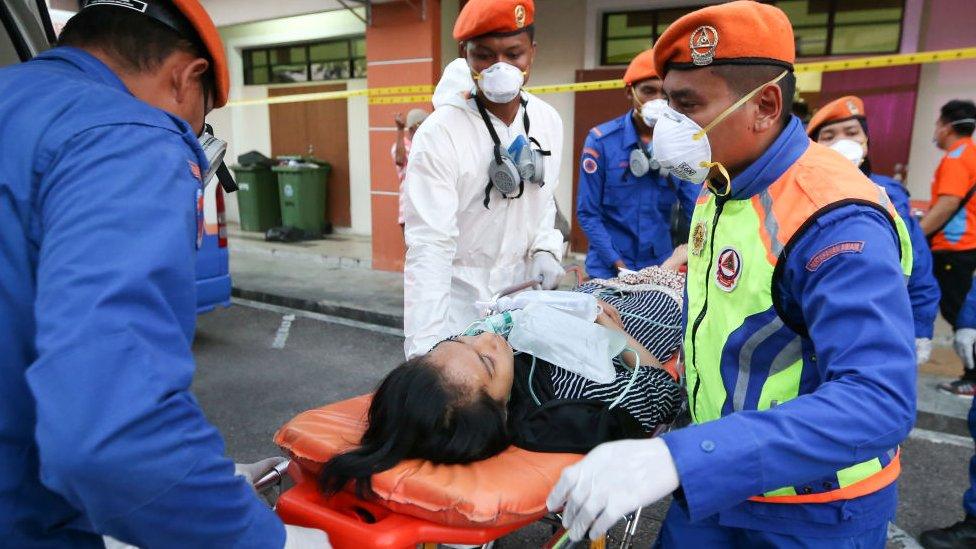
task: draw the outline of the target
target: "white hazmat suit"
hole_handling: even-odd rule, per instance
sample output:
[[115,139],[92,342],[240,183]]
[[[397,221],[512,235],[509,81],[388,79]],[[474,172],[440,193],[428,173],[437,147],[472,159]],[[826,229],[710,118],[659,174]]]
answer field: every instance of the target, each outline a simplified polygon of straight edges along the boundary
[[[407,250],[404,277],[406,356],[411,357],[423,354],[444,338],[459,333],[480,316],[475,302],[486,300],[503,288],[527,280],[532,256],[539,252],[550,252],[556,261],[562,261],[562,234],[553,227],[556,212],[553,191],[557,187],[564,130],[558,113],[541,99],[523,91],[530,123],[530,133],[551,156],[545,157],[545,186],[526,183],[523,196],[507,200],[495,189],[491,189],[489,210],[483,204],[494,143],[469,92],[476,89],[467,63],[462,57],[446,67],[433,98],[435,110],[419,128],[413,140],[405,183],[405,235]],[[488,114],[504,148],[520,135],[525,135],[522,107],[510,126]]]

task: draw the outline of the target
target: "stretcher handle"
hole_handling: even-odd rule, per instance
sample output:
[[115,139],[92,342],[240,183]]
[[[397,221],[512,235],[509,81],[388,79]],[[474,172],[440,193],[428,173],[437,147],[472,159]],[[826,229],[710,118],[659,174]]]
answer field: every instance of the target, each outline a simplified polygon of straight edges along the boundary
[[[496,301],[501,297],[509,295],[531,288],[535,287],[540,285],[543,279],[541,275],[539,277],[511,286],[505,288],[501,290],[492,297],[492,301]],[[571,265],[563,268],[566,274],[573,273],[576,278],[576,282],[574,289],[582,285],[584,274],[582,268],[576,265]]]
[[292,460],[285,460],[277,465],[271,470],[263,476],[254,481],[253,485],[256,492],[263,493],[272,488],[280,485],[287,475],[287,470]]
[[496,301],[501,297],[509,295],[531,288],[541,285],[542,279],[541,274],[538,278],[529,280],[512,286],[507,287],[501,290],[492,297],[492,302]]

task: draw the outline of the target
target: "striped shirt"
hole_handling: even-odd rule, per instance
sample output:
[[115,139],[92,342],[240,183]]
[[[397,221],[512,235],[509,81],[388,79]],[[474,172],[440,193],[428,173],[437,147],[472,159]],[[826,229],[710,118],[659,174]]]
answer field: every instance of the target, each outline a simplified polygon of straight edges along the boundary
[[[611,383],[599,384],[570,371],[555,367],[549,368],[556,398],[565,399],[587,398],[611,403],[626,390],[626,394],[619,405],[637,420],[646,432],[651,433],[659,424],[672,422],[680,406],[681,393],[678,385],[664,369],[644,366],[640,368],[630,388],[626,389],[631,380],[632,373],[618,357],[614,362],[616,367],[616,379]],[[609,289],[597,284],[588,283],[580,287],[579,291],[592,294],[613,306],[619,311],[627,332],[663,363],[669,360],[677,350],[681,340],[682,326],[681,305],[672,293],[663,288],[632,292]]]

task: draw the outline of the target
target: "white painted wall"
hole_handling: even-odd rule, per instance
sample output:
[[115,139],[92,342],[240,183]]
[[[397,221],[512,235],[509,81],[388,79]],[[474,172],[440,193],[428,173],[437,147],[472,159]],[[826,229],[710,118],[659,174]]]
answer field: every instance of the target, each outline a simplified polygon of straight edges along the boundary
[[[282,44],[361,34],[365,32],[365,24],[348,11],[342,10],[220,27],[227,54],[231,82],[230,101],[267,98],[269,86],[244,86],[242,49],[258,46]],[[369,155],[367,133],[368,120],[366,100],[362,98],[347,99],[349,118],[349,150],[352,233],[368,235],[371,231],[371,209],[369,197]],[[271,155],[269,111],[267,105],[231,105],[213,112],[208,118],[218,135],[229,142],[227,157],[233,163],[239,154],[252,150]],[[229,220],[239,221],[236,200],[228,200],[227,214]],[[344,81],[349,89],[362,89],[367,85],[364,79]],[[223,1],[207,2],[207,9],[212,3],[224,5]],[[294,8],[292,2],[284,2],[286,8]],[[308,83],[279,85],[285,87]],[[225,0],[230,5],[234,0]],[[220,16],[219,10],[214,17]]]
[[291,16],[343,9],[340,3],[335,0],[291,0],[275,2],[263,0],[259,1],[251,0],[200,0],[202,4],[218,27],[257,21],[277,19]]
[[[571,83],[575,80],[575,71],[583,65],[585,45],[580,39],[584,31],[586,11],[584,1],[536,0],[536,40],[538,44],[538,51],[533,67],[529,83],[534,85]],[[574,207],[572,200],[572,191],[574,159],[579,154],[573,147],[575,101],[586,99],[584,94],[562,93],[540,96],[555,108],[562,118],[564,129],[564,138],[560,171],[560,183],[555,192],[556,201],[564,215],[571,223]]]

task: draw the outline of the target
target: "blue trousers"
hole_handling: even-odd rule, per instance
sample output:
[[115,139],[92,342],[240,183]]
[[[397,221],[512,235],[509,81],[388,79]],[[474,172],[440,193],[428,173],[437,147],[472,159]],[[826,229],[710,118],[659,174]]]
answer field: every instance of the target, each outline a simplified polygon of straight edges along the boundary
[[887,525],[883,525],[849,537],[837,538],[815,538],[720,526],[716,515],[693,523],[689,520],[687,509],[684,504],[674,501],[671,505],[653,549],[667,549],[693,547],[710,548],[787,549],[814,548],[863,549],[884,549],[887,541]]
[[[970,459],[969,469],[970,487],[965,493],[963,499],[963,506],[967,514],[972,515],[976,515],[976,454]],[[976,442],[976,398],[974,398],[969,411],[968,418],[968,427],[972,437]]]

